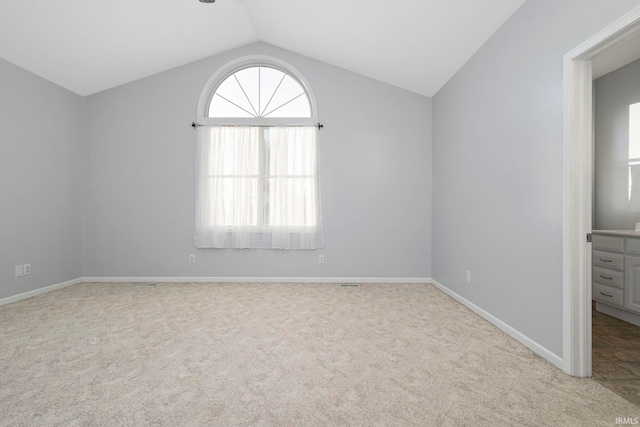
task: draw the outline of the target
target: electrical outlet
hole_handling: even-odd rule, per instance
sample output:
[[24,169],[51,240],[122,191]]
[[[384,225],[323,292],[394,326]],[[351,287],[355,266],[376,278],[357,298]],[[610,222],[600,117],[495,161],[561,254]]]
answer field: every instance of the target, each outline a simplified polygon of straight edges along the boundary
[[29,264],[24,264],[23,267],[23,275],[27,275],[31,274],[31,265]]
[[195,254],[190,254],[189,257],[189,263],[194,263],[196,262],[196,258]]
[[325,263],[325,256],[323,255],[319,255],[318,262],[318,263],[323,264]]
[[18,277],[23,276],[23,265],[19,265],[15,266],[15,277]]
[[466,282],[470,283],[471,281],[471,274],[469,270],[466,270]]

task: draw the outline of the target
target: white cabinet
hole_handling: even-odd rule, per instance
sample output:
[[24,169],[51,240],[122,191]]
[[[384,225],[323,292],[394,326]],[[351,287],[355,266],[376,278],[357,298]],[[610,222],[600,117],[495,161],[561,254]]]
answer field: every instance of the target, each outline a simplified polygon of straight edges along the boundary
[[593,299],[609,304],[621,307],[624,305],[624,237],[600,235],[594,234],[592,241],[592,263],[593,267],[592,276],[593,283],[592,292]]
[[625,256],[625,269],[624,292],[624,307],[630,310],[640,312],[640,257],[632,256]]
[[640,236],[636,234],[626,235],[621,232],[600,232],[594,231],[592,242],[592,295],[596,303],[596,310],[640,326]]
[[592,238],[593,246],[594,249],[600,249],[606,251],[620,253],[624,252],[624,237],[604,235],[594,234]]
[[594,281],[614,287],[622,289],[624,288],[624,271],[615,271],[603,268],[593,266],[593,274],[592,276]]
[[624,256],[621,254],[616,254],[600,251],[593,249],[593,255],[592,262],[593,266],[603,267],[603,268],[622,271],[624,267]]

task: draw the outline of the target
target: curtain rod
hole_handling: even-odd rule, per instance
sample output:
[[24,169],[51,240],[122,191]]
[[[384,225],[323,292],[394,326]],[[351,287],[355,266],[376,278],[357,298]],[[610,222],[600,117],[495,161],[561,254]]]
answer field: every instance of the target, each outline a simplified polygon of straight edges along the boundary
[[[208,126],[224,126],[229,127],[227,126],[234,127],[242,126],[259,127],[276,127],[281,125],[211,125],[192,122],[191,126],[195,128],[195,127]],[[307,126],[309,125],[284,125],[284,127],[298,127]],[[317,127],[320,129],[324,127],[324,125],[320,123],[317,123]]]

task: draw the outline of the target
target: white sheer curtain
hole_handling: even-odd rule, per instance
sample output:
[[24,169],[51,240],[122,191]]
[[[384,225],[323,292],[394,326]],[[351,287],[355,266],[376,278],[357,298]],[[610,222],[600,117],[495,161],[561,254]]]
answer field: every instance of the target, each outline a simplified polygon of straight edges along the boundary
[[324,247],[319,186],[317,174],[317,128],[312,126],[284,127],[201,126],[197,132],[195,245],[201,248],[264,248],[287,249],[314,249]]

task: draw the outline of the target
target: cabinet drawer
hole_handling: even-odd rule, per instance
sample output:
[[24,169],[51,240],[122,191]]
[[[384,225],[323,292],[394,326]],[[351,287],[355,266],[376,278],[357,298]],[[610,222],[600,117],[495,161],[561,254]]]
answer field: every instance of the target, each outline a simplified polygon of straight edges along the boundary
[[622,271],[624,263],[624,256],[621,254],[615,254],[602,252],[594,250],[592,260],[593,266],[603,267]]
[[626,252],[630,254],[640,255],[640,239],[632,238],[626,238]]
[[597,283],[593,283],[593,298],[599,301],[606,302],[610,304],[619,306],[623,306],[623,290],[611,288],[607,286],[601,285]]
[[[624,237],[619,237],[603,235],[598,235],[594,234],[592,237],[592,245],[593,249],[599,249],[607,251],[618,252],[622,253],[624,249]],[[640,238],[639,241],[640,244]]]
[[620,271],[611,270],[597,267],[594,267],[592,277],[594,282],[598,282],[604,284],[620,288],[623,288],[624,278],[624,272]]

